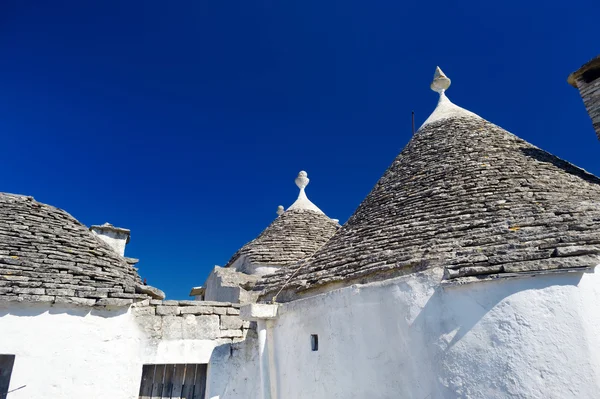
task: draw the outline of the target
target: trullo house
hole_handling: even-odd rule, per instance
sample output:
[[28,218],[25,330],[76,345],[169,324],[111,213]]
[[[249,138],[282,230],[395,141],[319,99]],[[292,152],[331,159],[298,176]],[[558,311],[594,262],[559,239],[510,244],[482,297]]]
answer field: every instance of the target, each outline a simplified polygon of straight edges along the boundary
[[[65,212],[23,196],[0,194],[0,393],[11,399],[38,398],[259,398],[263,399],[338,398],[597,398],[600,391],[600,272],[596,270],[600,259],[600,179],[542,150],[450,101],[446,94],[451,81],[439,68],[430,87],[439,95],[438,105],[342,228],[306,198],[307,173],[301,173],[296,180],[301,192],[297,201],[285,211],[281,206],[276,219],[263,233],[236,252],[224,267],[215,267],[203,286],[192,289],[196,301],[167,301],[160,290],[142,284],[133,260],[123,255],[130,231],[109,225],[85,227]],[[589,72],[574,77],[577,86],[584,91],[586,105],[593,110],[600,82]]]

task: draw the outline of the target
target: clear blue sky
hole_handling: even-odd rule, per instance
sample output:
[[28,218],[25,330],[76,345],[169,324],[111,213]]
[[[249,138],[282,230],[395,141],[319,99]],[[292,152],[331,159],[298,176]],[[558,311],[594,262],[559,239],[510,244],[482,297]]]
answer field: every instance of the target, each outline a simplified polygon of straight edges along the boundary
[[108,222],[133,230],[126,255],[140,258],[140,274],[172,298],[186,298],[192,286],[201,285],[214,264],[224,265],[232,254],[274,220],[277,204],[290,205],[298,193],[293,181],[299,170],[306,170],[311,180],[307,195],[331,217],[346,220],[411,137],[411,110],[415,110],[417,126],[431,113],[438,98],[428,89],[436,64],[454,81],[447,95],[455,102],[531,142],[594,173],[600,175],[600,146],[577,91],[566,83],[567,75],[599,52],[600,2],[471,1],[467,2],[319,0],[287,1],[39,1],[5,0],[0,3],[0,129],[2,137],[2,166],[0,170],[0,191],[25,194],[66,210],[87,225]]

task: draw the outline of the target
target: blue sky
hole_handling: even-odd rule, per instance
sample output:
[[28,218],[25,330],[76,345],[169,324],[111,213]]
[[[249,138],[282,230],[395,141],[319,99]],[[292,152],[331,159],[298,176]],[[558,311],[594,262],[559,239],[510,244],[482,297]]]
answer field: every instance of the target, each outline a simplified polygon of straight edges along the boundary
[[306,170],[312,180],[306,191],[311,199],[332,218],[347,219],[411,137],[411,111],[415,110],[417,126],[426,119],[438,100],[428,87],[437,64],[454,81],[447,95],[455,102],[527,140],[598,175],[600,146],[577,91],[566,83],[567,75],[599,52],[597,30],[600,1],[567,2],[507,1],[421,2],[336,0],[272,1],[37,1],[5,0],[0,3],[0,129],[2,137],[2,166],[0,170],[0,191],[25,194],[68,211],[86,225],[108,222],[133,230],[126,254],[140,259],[140,274],[172,298],[186,298],[192,286],[201,285],[214,264],[223,265],[238,248],[256,236],[274,219],[277,205],[289,206],[298,194],[293,181],[299,170]]

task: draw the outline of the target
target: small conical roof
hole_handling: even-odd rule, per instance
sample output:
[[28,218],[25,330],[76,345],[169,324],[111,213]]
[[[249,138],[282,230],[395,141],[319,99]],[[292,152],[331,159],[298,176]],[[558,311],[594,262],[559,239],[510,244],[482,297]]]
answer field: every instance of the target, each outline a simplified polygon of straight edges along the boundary
[[284,267],[290,266],[311,255],[325,244],[334,234],[340,226],[337,220],[330,219],[306,197],[305,189],[309,182],[306,172],[301,171],[295,181],[300,190],[298,198],[285,212],[282,206],[278,206],[277,213],[278,217],[256,238],[245,245],[235,253],[225,267],[234,266],[244,272],[251,272],[245,269],[244,265]]
[[270,300],[280,289],[279,302],[292,299],[311,289],[327,290],[327,285],[336,287],[387,278],[435,267],[445,267],[445,279],[478,279],[485,276],[594,266],[599,263],[600,229],[600,179],[542,150],[478,116],[451,103],[444,93],[451,82],[439,71],[431,87],[440,93],[438,107],[405,147],[348,221],[324,246],[298,268],[287,272],[281,271],[265,277],[256,287],[264,290],[262,298]]

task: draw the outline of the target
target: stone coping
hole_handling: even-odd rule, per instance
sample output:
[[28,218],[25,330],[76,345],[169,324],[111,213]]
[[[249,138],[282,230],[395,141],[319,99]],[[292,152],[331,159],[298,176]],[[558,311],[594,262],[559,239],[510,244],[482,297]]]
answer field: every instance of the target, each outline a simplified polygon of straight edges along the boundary
[[180,338],[177,334],[181,333],[181,339],[195,339],[224,340],[232,342],[237,342],[245,340],[248,330],[252,329],[252,322],[243,320],[240,316],[240,304],[225,302],[178,300],[151,300],[147,299],[133,304],[132,312],[140,322],[142,328],[162,339]]

